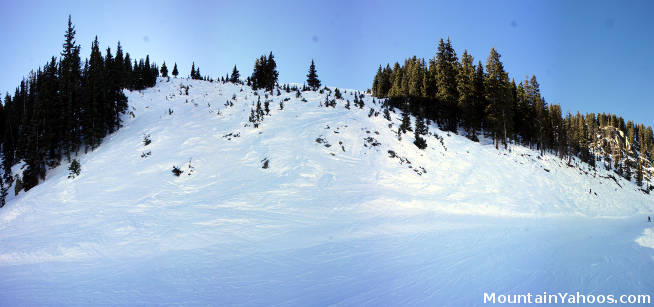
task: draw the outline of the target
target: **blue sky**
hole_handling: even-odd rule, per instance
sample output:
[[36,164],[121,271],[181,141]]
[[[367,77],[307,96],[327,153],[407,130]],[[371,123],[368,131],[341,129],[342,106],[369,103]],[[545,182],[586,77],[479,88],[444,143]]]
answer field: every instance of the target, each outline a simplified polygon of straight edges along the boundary
[[0,65],[0,91],[12,93],[22,77],[60,52],[68,14],[72,15],[83,57],[88,56],[91,40],[97,34],[103,47],[110,45],[113,51],[118,40],[131,55],[140,57],[149,54],[154,62],[177,63],[182,74],[187,76],[192,61],[199,65],[202,73],[215,77],[226,74],[236,64],[243,75],[250,75],[256,56],[272,51],[276,55],[281,82],[303,82],[311,59],[315,59],[320,79],[328,86],[368,89],[378,65],[401,60],[412,55],[433,57],[439,37],[450,37],[458,54],[465,48],[484,64],[491,46],[499,50],[506,68],[517,81],[535,73],[547,102],[561,104],[564,111],[599,112],[618,113],[626,118],[654,126],[654,5],[654,1],[245,1],[162,1],[0,1],[1,48]]

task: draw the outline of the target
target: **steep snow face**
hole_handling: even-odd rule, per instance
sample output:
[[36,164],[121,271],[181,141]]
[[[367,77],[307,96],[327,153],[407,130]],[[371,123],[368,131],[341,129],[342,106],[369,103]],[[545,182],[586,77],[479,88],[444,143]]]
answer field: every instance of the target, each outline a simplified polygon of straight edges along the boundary
[[[391,112],[391,121],[385,120],[381,106],[365,94],[363,109],[353,104],[355,91],[347,90],[333,108],[323,106],[329,91],[269,94],[245,86],[179,79],[160,79],[156,87],[138,92],[127,92],[130,113],[124,116],[124,127],[109,137],[96,150],[79,156],[81,175],[69,180],[65,164],[49,172],[47,181],[12,199],[0,212],[0,276],[0,304],[87,303],[124,304],[180,303],[195,304],[382,304],[479,305],[485,287],[497,285],[495,290],[566,291],[607,289],[628,292],[654,289],[647,272],[652,273],[651,250],[638,247],[633,241],[644,231],[640,220],[653,211],[653,198],[638,191],[633,184],[606,171],[544,155],[520,146],[497,150],[487,139],[477,143],[430,125],[426,150],[416,148],[412,132],[397,137],[401,114]],[[248,119],[259,98],[263,109],[269,100],[269,111],[256,129]],[[650,230],[639,243],[653,240]],[[633,273],[626,278],[619,277],[624,270]],[[180,176],[173,175],[173,166],[182,171]],[[617,261],[621,270],[608,264]]]

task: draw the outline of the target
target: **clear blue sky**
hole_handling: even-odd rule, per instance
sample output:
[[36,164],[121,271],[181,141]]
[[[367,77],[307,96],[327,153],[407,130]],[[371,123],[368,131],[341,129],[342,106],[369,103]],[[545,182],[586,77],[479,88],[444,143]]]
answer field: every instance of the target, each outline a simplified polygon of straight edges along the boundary
[[0,91],[12,93],[23,76],[60,52],[68,14],[72,15],[83,57],[87,57],[92,39],[97,34],[103,46],[111,45],[113,51],[118,40],[134,57],[149,54],[157,64],[177,62],[183,75],[187,75],[192,61],[199,65],[202,73],[215,77],[228,73],[235,63],[244,75],[250,75],[256,56],[272,51],[276,55],[281,82],[303,82],[311,59],[315,58],[320,79],[325,85],[361,89],[369,88],[378,65],[401,60],[410,56],[433,57],[439,37],[450,37],[459,56],[465,48],[484,64],[491,46],[499,50],[506,68],[517,81],[534,73],[540,82],[542,91],[548,102],[561,104],[566,112],[613,112],[654,127],[654,1],[316,1],[0,1],[0,27],[2,31],[0,65]]

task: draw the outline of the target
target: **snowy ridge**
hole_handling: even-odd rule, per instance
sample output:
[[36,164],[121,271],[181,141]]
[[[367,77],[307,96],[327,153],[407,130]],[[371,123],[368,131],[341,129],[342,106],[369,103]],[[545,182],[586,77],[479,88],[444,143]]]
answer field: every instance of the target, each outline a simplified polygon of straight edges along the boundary
[[[66,263],[107,263],[87,276],[110,274],[114,267],[124,268],[119,275],[135,283],[145,277],[128,274],[126,268],[146,267],[157,282],[151,288],[125,283],[121,298],[108,295],[103,300],[106,304],[188,302],[182,288],[158,301],[151,296],[161,286],[172,286],[181,279],[202,280],[223,290],[211,292],[222,299],[196,302],[244,303],[237,291],[227,296],[225,283],[239,288],[238,276],[250,274],[283,278],[284,268],[296,273],[297,282],[312,280],[289,263],[319,258],[326,267],[335,259],[355,259],[351,270],[364,269],[366,260],[349,254],[345,250],[384,251],[407,247],[399,242],[435,242],[430,234],[447,232],[456,239],[467,229],[480,240],[502,238],[506,232],[480,229],[480,225],[510,225],[516,229],[532,229],[536,237],[557,228],[561,221],[578,218],[566,231],[601,220],[634,220],[652,213],[654,198],[637,190],[635,185],[598,167],[596,171],[573,160],[573,166],[549,154],[539,157],[537,152],[520,146],[511,146],[509,150],[497,150],[486,139],[477,144],[464,137],[439,130],[433,124],[429,126],[428,148],[420,151],[413,143],[413,133],[396,137],[401,115],[391,112],[392,123],[384,119],[381,105],[366,94],[362,110],[353,104],[355,90],[346,90],[334,108],[321,106],[329,92],[302,92],[299,99],[294,91],[271,95],[259,90],[258,96],[247,86],[181,79],[160,79],[154,88],[126,93],[131,114],[125,115],[124,127],[106,139],[97,150],[78,156],[83,170],[78,178],[68,179],[67,164],[50,171],[46,181],[10,200],[0,213],[0,272],[15,279],[52,285],[28,273],[35,269],[64,275]],[[280,288],[262,281],[245,304],[370,304],[382,302],[409,304],[475,305],[477,298],[450,300],[464,291],[439,291],[433,296],[403,300],[398,297],[426,290],[411,287],[393,300],[379,295],[385,288],[376,290],[354,282],[345,272],[342,288],[352,287],[354,293],[314,288],[311,297],[296,297],[291,290],[299,285],[290,281]],[[0,301],[25,304],[51,301],[46,293],[10,287],[1,281],[0,286],[8,286],[16,299]],[[256,99],[270,100],[270,112],[257,129],[247,120]],[[640,229],[630,228],[629,234],[615,234],[623,244],[632,244]],[[209,276],[199,277],[209,266],[221,276],[233,276],[234,280],[216,280]],[[148,259],[174,270],[176,278],[167,279],[167,271],[141,262]],[[74,295],[62,304],[83,304],[91,301],[88,296]],[[509,281],[523,274],[518,272],[496,281],[499,287],[513,288]],[[92,282],[87,286],[92,290],[113,284],[111,279]],[[443,255],[441,260],[458,266],[460,254]],[[649,229],[638,243],[651,246],[654,233]],[[543,278],[544,271],[528,277],[556,283],[559,277]],[[234,269],[212,266],[214,261],[234,264]],[[269,274],[245,271],[244,263]],[[176,178],[170,170],[176,165],[184,172]],[[298,266],[310,271],[317,263],[309,262]],[[83,284],[86,275],[68,277]],[[132,297],[151,297],[142,301],[122,301]],[[542,226],[532,226],[543,218],[551,219]],[[441,272],[438,266],[423,279]],[[183,273],[179,263],[193,267]],[[399,281],[416,275],[397,275]],[[345,99],[350,99],[351,110],[345,108]],[[411,257],[435,255],[418,252]],[[592,281],[584,284],[589,288],[598,286]],[[446,269],[445,275],[461,271]],[[144,145],[145,135],[153,142]],[[396,236],[405,239],[387,242]],[[189,86],[188,96],[181,86]],[[482,221],[473,227],[470,221]],[[650,252],[638,250],[639,256]]]

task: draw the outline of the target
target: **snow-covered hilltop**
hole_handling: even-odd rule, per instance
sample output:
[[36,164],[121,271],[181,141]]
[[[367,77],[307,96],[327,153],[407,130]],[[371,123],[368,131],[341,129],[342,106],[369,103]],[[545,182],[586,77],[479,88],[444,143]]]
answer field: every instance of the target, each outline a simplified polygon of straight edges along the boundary
[[[0,279],[0,305],[56,303],[67,304],[159,304],[163,303],[280,305],[371,304],[479,305],[484,291],[512,290],[652,292],[653,251],[636,243],[654,209],[654,196],[645,194],[632,183],[599,167],[595,171],[582,163],[560,159],[519,146],[498,150],[484,138],[478,143],[430,125],[425,151],[414,146],[412,133],[397,135],[402,116],[392,111],[390,121],[384,118],[384,107],[368,95],[362,95],[363,108],[354,104],[357,91],[340,89],[343,96],[332,108],[324,105],[335,97],[333,89],[320,92],[275,90],[272,94],[236,84],[160,77],[155,87],[126,93],[130,107],[122,129],[109,136],[96,150],[79,156],[81,175],[71,179],[66,164],[48,172],[47,180],[27,192],[8,196],[8,204],[0,210]],[[259,100],[265,114],[256,129],[249,119]],[[652,231],[648,229],[638,242],[652,242]],[[172,173],[174,166],[182,172],[178,177]]]

